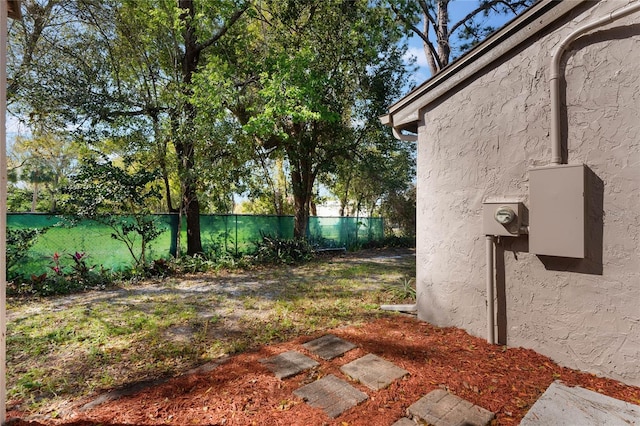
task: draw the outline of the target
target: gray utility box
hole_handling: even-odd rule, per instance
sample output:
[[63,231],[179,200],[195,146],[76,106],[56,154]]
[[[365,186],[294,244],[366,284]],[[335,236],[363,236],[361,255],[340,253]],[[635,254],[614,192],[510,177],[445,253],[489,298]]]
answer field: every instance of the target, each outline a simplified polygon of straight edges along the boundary
[[[519,236],[521,232],[521,227],[526,224],[524,221],[524,207],[521,202],[513,201],[506,201],[502,202],[483,202],[483,234],[497,236]],[[506,224],[499,221],[501,214],[510,211],[514,214]]]
[[586,165],[556,165],[529,169],[529,189],[530,193],[529,202],[529,252],[534,254],[575,258],[585,258],[585,195]]

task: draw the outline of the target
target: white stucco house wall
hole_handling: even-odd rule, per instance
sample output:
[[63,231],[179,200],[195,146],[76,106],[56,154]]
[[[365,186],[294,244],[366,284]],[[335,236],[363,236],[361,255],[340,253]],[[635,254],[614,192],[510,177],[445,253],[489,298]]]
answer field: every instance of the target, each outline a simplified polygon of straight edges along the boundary
[[[382,119],[402,139],[418,134],[417,303],[419,318],[440,326],[456,326],[500,344],[533,349],[566,366],[613,378],[636,386],[640,385],[640,5],[638,0],[562,1],[542,0],[395,104]],[[516,213],[517,230],[494,221],[495,210],[506,205]],[[552,65],[555,54],[558,71]]]

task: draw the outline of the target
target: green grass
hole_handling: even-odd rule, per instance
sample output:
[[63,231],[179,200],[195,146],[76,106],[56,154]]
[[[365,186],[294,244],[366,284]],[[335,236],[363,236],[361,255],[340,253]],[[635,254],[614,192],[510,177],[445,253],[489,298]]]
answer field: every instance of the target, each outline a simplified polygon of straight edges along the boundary
[[229,273],[203,274],[187,279],[174,278],[160,283],[148,283],[115,291],[93,292],[78,296],[28,300],[9,299],[9,316],[7,340],[9,406],[42,413],[60,401],[77,399],[88,394],[142,381],[175,375],[224,355],[244,351],[258,345],[284,341],[296,336],[339,326],[365,322],[387,314],[378,309],[380,304],[401,302],[395,294],[403,294],[407,278],[415,276],[415,260],[409,257],[391,263],[318,260],[308,264]]

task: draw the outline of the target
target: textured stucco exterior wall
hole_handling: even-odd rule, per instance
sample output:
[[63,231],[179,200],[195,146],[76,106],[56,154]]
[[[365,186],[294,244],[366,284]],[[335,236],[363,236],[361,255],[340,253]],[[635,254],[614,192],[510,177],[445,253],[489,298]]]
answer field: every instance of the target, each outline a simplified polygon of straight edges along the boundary
[[[590,259],[545,258],[528,253],[528,238],[503,238],[497,248],[497,299],[500,340],[510,346],[530,347],[566,366],[610,377],[640,386],[640,59],[640,17],[638,12],[575,41],[564,56],[566,83],[566,104],[563,130],[568,144],[568,164],[587,164],[597,178],[590,179],[589,247]],[[474,78],[421,111],[418,150],[418,261],[417,293],[420,318],[442,326],[459,326],[478,336],[486,337],[485,237],[482,233],[482,201],[520,200],[528,206],[528,168],[550,164],[548,70],[554,46],[576,28],[628,3],[609,1],[581,8],[509,57],[479,72]]]

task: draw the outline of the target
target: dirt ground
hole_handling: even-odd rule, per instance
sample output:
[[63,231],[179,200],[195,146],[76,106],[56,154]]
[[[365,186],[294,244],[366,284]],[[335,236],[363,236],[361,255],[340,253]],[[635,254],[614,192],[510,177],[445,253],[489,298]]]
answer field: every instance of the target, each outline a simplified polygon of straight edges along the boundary
[[[77,402],[56,419],[28,418],[18,411],[7,412],[10,425],[110,425],[289,425],[384,426],[391,425],[405,414],[407,407],[434,389],[441,388],[496,413],[495,425],[516,425],[553,380],[559,380],[570,386],[579,386],[635,404],[640,404],[640,388],[561,367],[548,358],[529,350],[491,345],[456,328],[438,328],[405,314],[391,314],[384,318],[298,337],[284,343],[268,345],[206,365],[177,377],[152,383],[142,383],[113,391],[121,396],[113,400],[114,392],[98,400],[93,396]],[[293,391],[306,384],[330,374],[346,379],[339,367],[366,354],[375,354],[408,371],[409,375],[382,390],[373,391],[355,382],[350,383],[370,396],[368,400],[333,419],[293,395]],[[328,332],[351,342],[358,347],[333,361],[321,361],[318,367],[288,379],[278,380],[259,360],[290,350],[295,350],[311,356],[301,345]],[[397,252],[379,256],[381,262],[407,253]],[[358,256],[339,258],[334,261],[358,261]],[[377,259],[370,252],[366,260]],[[72,296],[68,303],[78,303]]]

